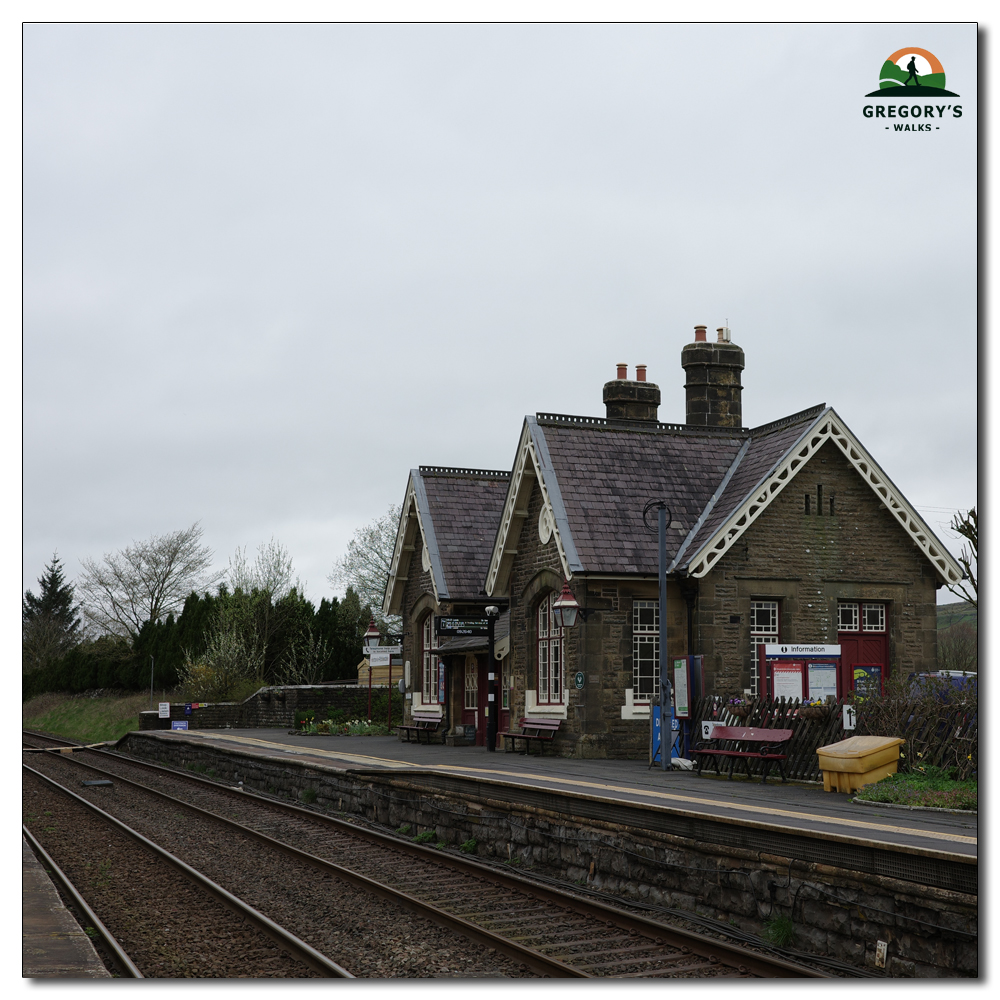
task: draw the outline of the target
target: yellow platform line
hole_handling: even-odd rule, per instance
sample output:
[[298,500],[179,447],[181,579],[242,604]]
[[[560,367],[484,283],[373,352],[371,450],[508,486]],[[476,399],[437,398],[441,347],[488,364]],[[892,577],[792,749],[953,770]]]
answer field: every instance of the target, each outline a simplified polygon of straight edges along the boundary
[[473,774],[494,775],[507,780],[520,778],[551,782],[588,789],[645,796],[670,802],[761,814],[766,816],[826,823],[858,829],[903,834],[978,846],[978,838],[958,834],[914,829],[856,819],[824,816],[750,804],[721,802],[711,799],[626,786],[564,778],[551,775],[444,764],[421,765],[387,758],[308,748],[298,748],[248,737],[212,733],[186,732],[185,736],[196,735],[280,750],[297,755],[316,755],[358,763],[374,764],[378,766],[399,767],[447,772],[469,772]]

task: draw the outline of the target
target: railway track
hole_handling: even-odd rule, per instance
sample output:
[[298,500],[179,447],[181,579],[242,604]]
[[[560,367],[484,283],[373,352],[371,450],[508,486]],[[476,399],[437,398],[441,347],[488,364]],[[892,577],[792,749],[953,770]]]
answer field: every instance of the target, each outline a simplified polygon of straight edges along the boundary
[[[518,972],[546,976],[640,978],[766,977],[829,978],[825,973],[703,935],[670,927],[606,904],[584,899],[484,865],[296,806],[275,801],[185,773],[99,750],[78,750],[70,755],[63,753],[36,753],[33,759],[65,773],[76,767],[112,784],[116,813],[155,827],[159,810],[185,811],[188,836],[182,852],[200,853],[196,840],[213,846],[227,838],[254,845],[258,865],[272,868],[278,855],[323,877],[336,880],[399,906],[517,963]],[[56,750],[60,741],[26,733],[34,748]]]

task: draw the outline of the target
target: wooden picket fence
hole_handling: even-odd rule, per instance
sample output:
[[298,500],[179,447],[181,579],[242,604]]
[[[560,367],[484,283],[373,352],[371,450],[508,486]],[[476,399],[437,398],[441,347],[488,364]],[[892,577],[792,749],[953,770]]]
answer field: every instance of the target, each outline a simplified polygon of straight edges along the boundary
[[880,722],[885,727],[885,713],[848,700],[857,712],[857,725],[852,732],[843,729],[844,699],[829,705],[829,714],[823,719],[803,718],[800,702],[783,699],[755,699],[746,718],[733,715],[725,696],[706,696],[693,704],[690,724],[692,748],[701,737],[701,722],[705,720],[731,725],[794,730],[787,748],[786,774],[789,779],[822,781],[816,749],[856,735],[898,736],[907,742],[901,746],[900,771],[906,771],[921,766],[933,765],[947,770],[956,769],[960,778],[976,777],[978,770],[978,718],[967,703],[955,705],[941,702],[929,707],[926,699],[901,702],[893,706],[891,732],[876,731]]

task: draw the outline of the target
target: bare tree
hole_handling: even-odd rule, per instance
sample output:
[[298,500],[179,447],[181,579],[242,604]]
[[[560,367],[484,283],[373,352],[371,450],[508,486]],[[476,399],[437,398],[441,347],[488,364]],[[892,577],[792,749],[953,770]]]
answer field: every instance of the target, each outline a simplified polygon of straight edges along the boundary
[[275,540],[272,535],[270,542],[258,546],[257,556],[252,564],[247,561],[245,549],[238,549],[229,562],[228,583],[233,590],[241,590],[246,593],[260,592],[268,595],[272,601],[277,601],[286,596],[295,585],[301,592],[301,585],[297,580],[293,581],[293,571],[292,558],[281,542]]
[[963,672],[978,672],[978,630],[969,621],[960,621],[938,632],[938,651],[937,661],[939,669]]
[[262,663],[267,655],[276,631],[286,625],[292,609],[286,600],[295,589],[301,594],[301,584],[294,576],[292,559],[284,545],[272,537],[271,542],[259,544],[256,557],[252,563],[247,560],[245,548],[237,550],[229,562],[228,582],[232,592],[221,599],[221,607],[232,607],[233,619],[222,627],[217,621],[212,631],[218,631],[220,627],[231,631],[236,628],[246,646],[259,649]]
[[953,517],[950,528],[968,541],[968,545],[964,545],[958,560],[965,572],[965,578],[957,584],[948,584],[948,589],[978,610],[978,524],[977,509],[974,507],[964,514],[959,513]]
[[333,587],[350,586],[358,593],[362,606],[369,605],[380,628],[392,632],[398,632],[401,620],[396,616],[384,617],[381,613],[384,594],[392,560],[401,510],[400,505],[391,505],[385,514],[356,531],[348,545],[347,554],[336,561],[328,579]]
[[86,619],[101,632],[126,637],[135,636],[146,621],[156,621],[181,610],[187,596],[194,590],[206,589],[217,583],[225,574],[209,572],[212,559],[212,549],[201,544],[202,527],[196,522],[188,528],[133,544],[118,552],[104,555],[100,562],[89,558],[82,560],[83,572],[77,584],[77,590]]

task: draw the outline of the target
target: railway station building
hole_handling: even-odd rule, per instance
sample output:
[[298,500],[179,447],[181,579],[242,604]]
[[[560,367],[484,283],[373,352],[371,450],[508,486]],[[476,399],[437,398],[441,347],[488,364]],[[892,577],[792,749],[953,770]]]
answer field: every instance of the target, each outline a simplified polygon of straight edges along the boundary
[[[838,692],[850,691],[859,670],[883,683],[892,671],[932,671],[936,664],[936,591],[961,579],[962,569],[833,408],[824,403],[752,429],[742,427],[743,352],[722,329],[711,342],[704,327],[695,327],[695,339],[680,352],[686,391],[685,424],[659,422],[660,391],[639,365],[632,380],[624,364],[603,388],[604,417],[539,413],[524,420],[510,473],[420,467],[410,475],[383,609],[404,616],[404,660],[409,661],[409,706],[438,705],[451,732],[475,719],[483,743],[487,657],[484,641],[458,650],[433,636],[433,614],[479,613],[490,603],[505,609],[496,669],[502,706],[501,729],[523,717],[560,719],[556,745],[563,755],[640,758],[648,751],[651,704],[658,694],[659,622],[657,543],[641,517],[647,500],[663,497],[668,507],[667,657],[701,654],[705,693],[763,693],[762,648],[770,644],[839,645]],[[582,610],[573,628],[556,628],[551,610],[566,581]]]

